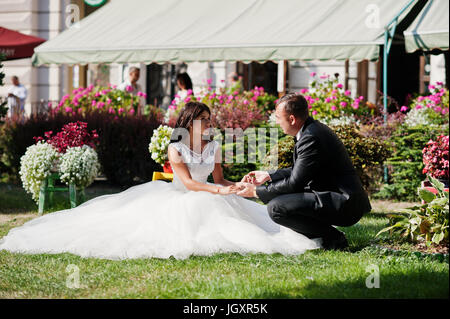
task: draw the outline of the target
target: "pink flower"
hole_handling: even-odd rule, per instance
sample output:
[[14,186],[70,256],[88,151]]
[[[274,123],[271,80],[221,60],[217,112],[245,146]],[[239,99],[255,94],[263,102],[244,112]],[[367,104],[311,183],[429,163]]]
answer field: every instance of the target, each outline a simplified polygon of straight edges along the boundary
[[429,85],[428,88],[430,91],[434,90],[435,88],[435,86],[433,85]]
[[132,92],[133,91],[133,87],[129,85],[126,86],[126,91],[128,92]]
[[70,107],[66,107],[65,110],[65,112],[69,113],[72,112],[72,108]]
[[316,72],[311,72],[310,75],[311,77],[315,77],[316,76]]
[[340,106],[345,107],[347,106],[347,102],[343,101],[344,102],[340,102]]
[[312,115],[315,115],[319,113],[315,110],[313,110],[312,113]]
[[308,89],[304,89],[306,88],[300,90],[301,95],[302,94],[304,94],[308,92]]
[[114,108],[110,107],[108,111],[108,113],[115,114],[115,112]]
[[400,110],[402,112],[406,112],[408,109],[408,107],[406,106],[402,106]]
[[339,83],[335,86],[340,89],[344,87],[343,86],[341,83]]
[[130,115],[132,115],[136,112],[135,111],[132,107],[129,112]]
[[331,100],[331,98],[327,97],[325,100],[326,103],[329,103]]
[[244,100],[243,103],[244,105],[248,105],[249,104],[248,100]]
[[92,104],[92,107],[96,106],[96,103],[98,103],[94,100],[93,99],[91,106]]
[[207,84],[210,85],[212,84],[212,79],[210,78],[206,80]]
[[124,108],[120,107],[122,108],[119,108],[118,113],[121,114],[124,112]]
[[110,105],[112,101],[112,100],[108,98],[107,101],[107,105]]
[[105,103],[104,102],[100,102],[97,104],[97,108],[100,109],[104,107],[105,105]]
[[187,95],[192,95],[193,92],[192,89],[188,89],[190,90],[187,90]]
[[351,91],[350,90],[346,90],[344,93],[344,95],[349,96],[351,95]]
[[335,111],[337,109],[335,105],[332,105],[331,108],[332,111]]
[[189,96],[183,101],[186,103],[190,102],[191,101],[191,97]]

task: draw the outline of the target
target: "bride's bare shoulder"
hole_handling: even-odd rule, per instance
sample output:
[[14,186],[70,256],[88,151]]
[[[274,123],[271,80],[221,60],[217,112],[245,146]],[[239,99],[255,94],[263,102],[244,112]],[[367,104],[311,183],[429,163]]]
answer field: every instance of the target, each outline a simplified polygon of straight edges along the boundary
[[173,142],[175,143],[170,143],[168,146],[168,155],[177,156],[181,156],[182,154],[181,146],[180,145],[179,146],[180,142]]

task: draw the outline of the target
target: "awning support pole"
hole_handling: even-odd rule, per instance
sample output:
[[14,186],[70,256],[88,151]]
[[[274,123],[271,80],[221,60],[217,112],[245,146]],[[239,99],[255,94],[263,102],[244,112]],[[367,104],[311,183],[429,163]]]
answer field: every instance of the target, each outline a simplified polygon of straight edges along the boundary
[[[417,0],[410,0],[401,10],[385,27],[384,37],[383,56],[383,94],[384,116],[384,124],[386,127],[388,123],[387,96],[388,91],[387,86],[387,81],[388,69],[387,67],[388,57],[392,44],[398,22],[398,19],[403,12],[413,3]],[[384,182],[387,183],[388,181],[388,170],[387,165],[384,165]]]

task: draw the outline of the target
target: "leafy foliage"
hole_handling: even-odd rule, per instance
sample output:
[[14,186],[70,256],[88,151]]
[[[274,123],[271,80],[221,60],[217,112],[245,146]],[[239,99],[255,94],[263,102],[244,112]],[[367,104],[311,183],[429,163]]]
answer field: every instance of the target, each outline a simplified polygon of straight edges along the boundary
[[[372,178],[368,173],[370,169],[379,168],[390,154],[390,149],[387,144],[373,137],[364,137],[359,131],[357,125],[344,125],[342,126],[335,126],[331,127],[339,138],[343,143],[347,150],[354,166],[365,188],[368,189],[372,182]],[[278,168],[291,167],[293,163],[294,140],[292,136],[287,136],[280,139],[276,149],[271,150],[263,161],[263,167],[266,169],[277,169],[268,165],[271,156],[278,152]]]
[[[7,105],[7,101],[2,98],[0,98],[0,120],[1,122],[2,118],[6,116],[8,109],[6,105]],[[5,85],[4,84],[5,73],[2,71],[3,65],[1,62],[5,59],[5,55],[2,53],[0,53],[0,87]]]
[[444,191],[444,184],[430,176],[428,177],[434,188],[438,191],[437,195],[425,188],[418,188],[418,196],[423,201],[423,205],[415,206],[402,210],[398,213],[389,214],[391,221],[391,225],[381,230],[377,235],[387,231],[399,234],[406,239],[412,242],[416,242],[421,239],[425,241],[428,247],[434,244],[448,243],[449,200],[449,195],[448,191]]
[[434,139],[440,134],[448,135],[449,125],[437,126],[421,126],[409,127],[406,125],[401,125],[393,134],[390,142],[392,146],[393,150],[392,156],[387,159],[389,170],[390,179],[389,184],[385,184],[380,191],[374,195],[378,198],[387,198],[399,200],[416,201],[418,197],[416,190],[425,178],[423,171],[424,167],[422,150],[430,139]]
[[42,115],[34,116],[23,122],[9,119],[0,128],[0,160],[2,164],[0,174],[3,181],[17,182],[19,179],[18,170],[20,166],[20,158],[25,152],[27,147],[35,143],[33,137],[43,135],[48,131],[59,131],[66,124],[78,120],[88,123],[88,127],[95,130],[101,138],[96,149],[103,172],[110,183],[120,186],[128,186],[151,180],[153,171],[162,170],[161,166],[154,161],[148,152],[148,147],[153,131],[161,124],[157,119],[143,116],[126,116],[116,117],[112,114],[97,112],[93,112],[85,115],[75,115],[55,114],[47,117]]

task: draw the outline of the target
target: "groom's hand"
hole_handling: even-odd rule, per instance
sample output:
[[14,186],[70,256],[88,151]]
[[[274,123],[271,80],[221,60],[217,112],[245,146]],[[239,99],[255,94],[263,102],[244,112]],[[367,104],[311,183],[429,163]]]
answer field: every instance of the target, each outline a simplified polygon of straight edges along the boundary
[[242,178],[241,182],[248,183],[250,183],[257,186],[261,185],[268,181],[271,181],[270,174],[266,171],[252,171],[246,175]]
[[237,195],[244,197],[257,197],[256,190],[256,186],[252,184],[243,182],[242,182],[240,183],[239,183],[241,190],[237,192],[236,196]]

